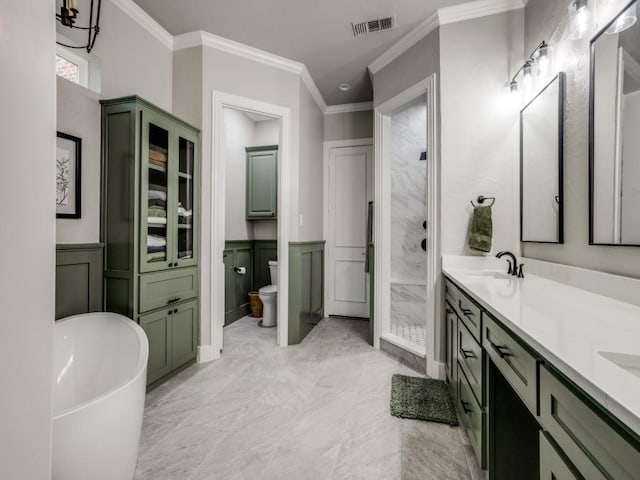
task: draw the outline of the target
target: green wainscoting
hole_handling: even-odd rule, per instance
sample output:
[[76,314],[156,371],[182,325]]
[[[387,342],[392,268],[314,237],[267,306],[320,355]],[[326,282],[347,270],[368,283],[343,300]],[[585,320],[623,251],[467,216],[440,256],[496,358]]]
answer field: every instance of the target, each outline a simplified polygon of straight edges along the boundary
[[263,287],[271,284],[270,273],[268,265],[268,261],[277,261],[277,240],[254,240],[254,290],[258,290]]
[[[224,260],[225,268],[225,327],[249,314],[250,309],[248,293],[253,290],[254,274],[254,244],[253,240],[248,240],[244,241],[229,241],[225,242]],[[234,270],[238,267],[243,267],[247,270],[243,276]]]
[[56,298],[55,319],[63,318],[71,315],[103,311],[103,261],[104,245],[100,243],[95,244],[60,244],[56,246]]
[[369,341],[370,345],[374,346],[374,315],[375,281],[375,257],[374,244],[370,243],[368,246],[369,270],[370,282],[369,286],[370,290],[370,307],[369,330]]
[[323,303],[324,295],[324,241],[316,242],[289,242],[289,313],[288,344],[292,345],[300,343],[311,330],[324,316],[324,307]]

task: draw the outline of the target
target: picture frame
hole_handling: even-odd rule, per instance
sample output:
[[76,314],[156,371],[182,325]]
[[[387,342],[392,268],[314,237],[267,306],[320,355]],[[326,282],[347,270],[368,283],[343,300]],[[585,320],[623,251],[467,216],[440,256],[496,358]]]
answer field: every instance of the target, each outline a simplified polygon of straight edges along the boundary
[[82,140],[78,137],[58,131],[57,133],[56,156],[56,218],[77,219],[81,218],[81,148]]

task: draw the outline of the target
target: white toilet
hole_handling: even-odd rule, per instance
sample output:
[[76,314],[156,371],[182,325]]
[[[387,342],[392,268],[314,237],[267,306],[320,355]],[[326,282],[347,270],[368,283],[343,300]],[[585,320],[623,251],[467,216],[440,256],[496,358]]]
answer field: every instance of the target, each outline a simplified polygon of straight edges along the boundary
[[259,297],[263,305],[262,327],[275,327],[277,324],[277,293],[278,271],[278,261],[268,261],[271,281],[272,284],[259,289]]

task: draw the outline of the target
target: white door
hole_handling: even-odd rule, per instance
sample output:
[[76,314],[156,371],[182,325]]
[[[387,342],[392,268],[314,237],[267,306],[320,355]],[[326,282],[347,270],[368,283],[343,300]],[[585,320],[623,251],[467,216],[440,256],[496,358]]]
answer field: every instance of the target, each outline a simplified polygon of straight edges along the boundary
[[373,146],[367,146],[331,148],[329,158],[329,181],[328,264],[328,303],[327,314],[369,318],[369,298],[368,275],[365,271],[365,263],[367,251],[367,223],[368,201],[372,200],[373,192]]

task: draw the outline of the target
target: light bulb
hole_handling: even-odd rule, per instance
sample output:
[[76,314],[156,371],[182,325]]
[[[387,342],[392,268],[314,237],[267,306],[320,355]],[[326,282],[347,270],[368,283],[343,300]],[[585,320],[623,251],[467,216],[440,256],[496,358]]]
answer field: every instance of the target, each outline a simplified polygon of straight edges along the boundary
[[544,76],[548,74],[551,68],[550,50],[549,46],[544,42],[540,47],[538,51],[538,55],[536,59],[537,70],[538,76]]
[[513,95],[517,95],[518,93],[518,84],[516,80],[513,80],[510,84],[509,86],[510,92]]
[[523,86],[526,94],[530,91],[533,86],[533,66],[531,61],[527,61],[523,69]]
[[616,20],[613,23],[606,31],[607,34],[616,34],[628,29],[634,25],[637,21],[636,5],[634,4],[628,9],[624,12],[620,14]]
[[[570,31],[570,38],[574,40],[585,38],[594,26],[594,12],[590,9],[588,0],[574,0],[569,7],[570,20],[571,24]],[[593,7],[595,10],[595,5]]]

